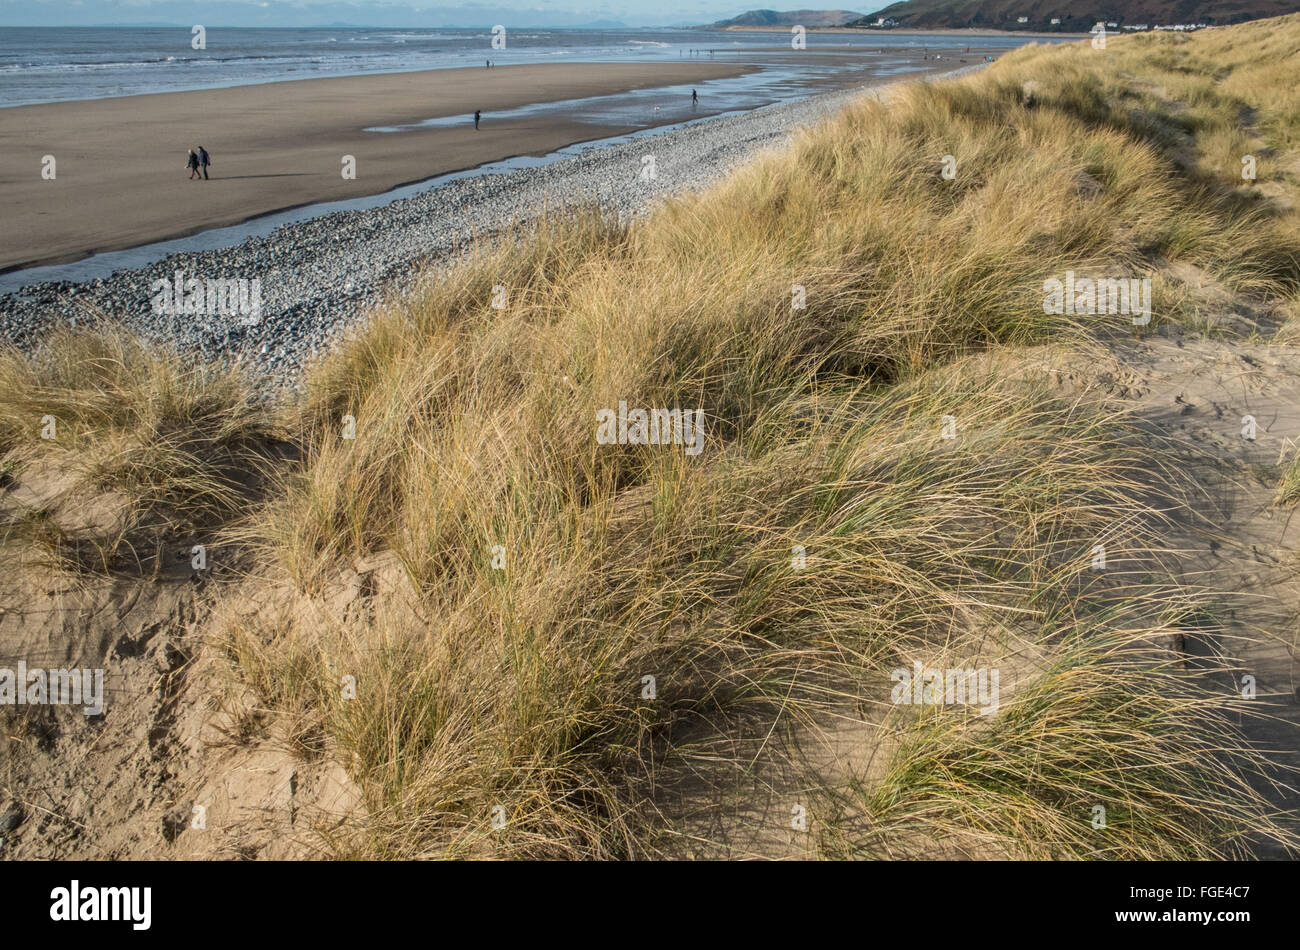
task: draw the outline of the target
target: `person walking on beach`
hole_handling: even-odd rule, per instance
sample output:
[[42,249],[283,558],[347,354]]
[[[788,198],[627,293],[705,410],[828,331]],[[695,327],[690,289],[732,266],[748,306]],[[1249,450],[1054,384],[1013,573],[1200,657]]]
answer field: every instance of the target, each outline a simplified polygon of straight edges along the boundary
[[693,105],[698,104],[698,96],[697,92],[694,88],[692,91],[692,101]]
[[476,131],[479,130],[479,125],[481,117],[481,110],[476,110],[474,114],[474,124]]
[[204,180],[208,180],[208,167],[210,164],[210,159],[209,155],[203,146],[198,145],[198,159],[202,172],[202,176]]
[[193,149],[189,149],[185,166],[190,170],[190,180],[193,180],[199,176],[199,159]]

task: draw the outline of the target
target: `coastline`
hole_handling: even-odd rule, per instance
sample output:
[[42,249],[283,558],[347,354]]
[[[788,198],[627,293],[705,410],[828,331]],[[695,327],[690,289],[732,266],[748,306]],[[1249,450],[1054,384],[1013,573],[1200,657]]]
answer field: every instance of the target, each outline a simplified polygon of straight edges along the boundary
[[[841,26],[837,27],[805,27],[807,33],[844,34],[857,36],[898,35],[978,37],[1026,37],[1032,39],[1059,39],[1064,38],[1087,39],[1091,36],[1087,33],[1053,32],[1040,32],[1013,30],[1000,30],[988,28],[897,28],[876,30]],[[761,32],[790,33],[791,26],[754,25],[744,26],[711,27],[725,32]]]
[[[177,238],[305,205],[374,195],[442,174],[513,156],[545,154],[572,143],[610,137],[643,128],[646,123],[599,125],[554,117],[493,119],[493,113],[587,97],[742,76],[755,70],[745,65],[692,61],[680,63],[627,64],[607,63],[538,64],[306,79],[213,89],[0,108],[0,169],[0,196],[9,226],[0,233],[0,272],[78,260],[92,254]],[[186,179],[185,150],[203,144],[212,155],[211,181],[197,183]],[[449,116],[464,116],[464,123],[387,134],[364,131],[374,126],[399,126]],[[343,157],[355,157],[356,178],[343,178]],[[475,133],[471,117],[476,108],[485,112],[482,130]],[[46,156],[54,156],[55,178],[43,178]]]
[[[176,252],[145,266],[116,270],[110,277],[81,282],[49,281],[24,286],[22,294],[0,295],[0,337],[22,350],[37,349],[55,327],[108,321],[154,343],[211,360],[233,359],[254,367],[268,395],[296,385],[302,369],[392,293],[410,289],[427,266],[453,259],[470,245],[557,211],[595,205],[604,213],[627,219],[643,212],[664,196],[707,186],[760,150],[782,145],[796,130],[830,115],[848,101],[863,96],[888,97],[913,82],[958,77],[984,68],[981,62],[910,79],[884,78],[872,85],[832,91],[735,114],[716,117],[612,145],[591,148],[546,165],[486,176],[466,177],[375,208],[334,212],[277,228],[269,234],[216,250]],[[150,307],[153,282],[173,279],[176,272],[202,279],[255,278],[260,281],[261,319],[249,326],[235,316],[157,317]],[[647,182],[639,176],[650,141],[658,159],[656,178]]]

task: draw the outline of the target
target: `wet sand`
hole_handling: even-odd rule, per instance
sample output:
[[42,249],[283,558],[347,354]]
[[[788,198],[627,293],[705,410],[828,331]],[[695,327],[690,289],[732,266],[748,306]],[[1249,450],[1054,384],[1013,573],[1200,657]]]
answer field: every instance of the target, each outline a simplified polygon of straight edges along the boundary
[[[516,155],[544,154],[571,143],[630,132],[638,126],[602,126],[547,117],[493,119],[493,112],[533,104],[743,75],[751,67],[716,62],[541,64],[315,79],[217,89],[0,108],[0,199],[5,225],[0,231],[0,270],[79,259],[91,253],[173,238],[306,204],[371,195],[440,174]],[[464,124],[391,134],[364,132],[367,127],[411,124],[434,117],[464,115]],[[190,181],[184,165],[188,148],[203,145],[212,157],[209,181]],[[342,177],[344,155],[355,156],[356,178]],[[55,179],[41,177],[46,155],[55,156]],[[475,133],[471,116],[476,108],[484,112],[481,130]]]

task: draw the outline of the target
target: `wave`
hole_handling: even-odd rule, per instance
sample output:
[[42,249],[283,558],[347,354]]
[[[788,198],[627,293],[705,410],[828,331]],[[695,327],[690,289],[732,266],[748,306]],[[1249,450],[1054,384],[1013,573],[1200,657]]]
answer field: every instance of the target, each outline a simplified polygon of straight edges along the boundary
[[394,32],[373,34],[362,39],[387,39],[402,43],[409,39],[446,39],[457,38],[445,33],[435,32]]
[[227,56],[177,57],[173,55],[162,57],[124,61],[93,62],[87,63],[31,62],[0,65],[0,72],[13,72],[19,70],[57,72],[139,68],[171,65],[194,66],[248,62],[264,63],[273,61],[300,62],[300,54],[280,52],[264,54],[245,54],[237,56]]
[[[0,72],[12,72],[20,70],[29,71],[77,71],[81,70],[138,68],[147,66],[162,65],[175,61],[175,57],[170,56],[163,58],[116,62],[92,63],[24,63],[0,65]],[[187,58],[181,62],[190,62]]]

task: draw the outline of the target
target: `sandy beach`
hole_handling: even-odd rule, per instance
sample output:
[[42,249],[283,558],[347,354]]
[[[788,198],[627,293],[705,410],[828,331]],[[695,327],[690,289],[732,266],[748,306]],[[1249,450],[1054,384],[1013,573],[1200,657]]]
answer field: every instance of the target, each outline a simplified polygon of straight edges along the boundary
[[[0,233],[0,270],[76,259],[97,252],[181,236],[304,204],[370,195],[440,174],[515,155],[544,154],[570,143],[629,132],[632,127],[609,127],[545,118],[493,119],[492,112],[526,105],[743,75],[750,67],[699,61],[676,64],[555,64],[444,70],[293,81],[218,89],[0,108],[0,199],[7,225]],[[465,125],[380,135],[363,129],[464,114]],[[187,149],[202,144],[212,156],[211,181],[189,181],[184,166]],[[342,157],[356,156],[356,179],[342,177]],[[56,178],[41,178],[45,155],[55,156]],[[481,131],[474,131],[471,117],[476,108],[485,113]]]
[[[783,144],[798,129],[833,114],[846,103],[866,95],[890,99],[908,83],[876,80],[873,86],[829,90],[800,99],[656,131],[652,138],[635,138],[599,145],[553,161],[488,176],[471,175],[428,187],[419,184],[414,193],[391,201],[385,192],[374,207],[337,210],[275,227],[232,244],[205,250],[177,250],[146,262],[102,256],[97,263],[71,264],[67,276],[27,269],[0,275],[0,337],[22,348],[38,343],[55,326],[108,314],[144,337],[195,353],[232,355],[258,367],[259,380],[270,389],[293,387],[302,365],[336,333],[345,331],[388,293],[405,286],[425,268],[451,259],[472,242],[564,209],[592,205],[627,221],[667,195],[705,187],[761,150]],[[261,320],[248,326],[234,319],[158,320],[150,305],[155,279],[173,280],[177,268],[188,274],[260,278]],[[639,177],[648,141],[657,155],[657,174],[649,181]],[[953,69],[949,65],[930,74],[938,79],[984,68],[982,63]],[[189,183],[179,168],[181,184],[197,193],[220,182]]]

